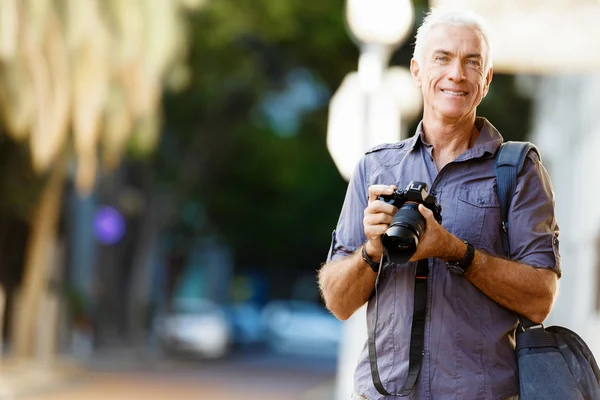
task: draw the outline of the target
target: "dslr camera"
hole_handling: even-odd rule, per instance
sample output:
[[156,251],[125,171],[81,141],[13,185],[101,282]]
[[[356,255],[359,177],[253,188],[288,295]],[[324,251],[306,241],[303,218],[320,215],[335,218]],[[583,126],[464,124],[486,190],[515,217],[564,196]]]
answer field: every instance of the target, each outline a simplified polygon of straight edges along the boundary
[[407,186],[405,190],[396,190],[392,195],[382,195],[377,199],[398,208],[393,220],[388,229],[382,236],[382,243],[387,251],[390,260],[397,263],[404,263],[408,261],[415,252],[419,242],[419,240],[425,229],[425,219],[418,210],[418,205],[422,204],[433,212],[435,219],[440,223],[442,222],[441,213],[441,207],[437,202],[436,197],[428,193],[428,188],[427,184],[417,181],[411,181]]

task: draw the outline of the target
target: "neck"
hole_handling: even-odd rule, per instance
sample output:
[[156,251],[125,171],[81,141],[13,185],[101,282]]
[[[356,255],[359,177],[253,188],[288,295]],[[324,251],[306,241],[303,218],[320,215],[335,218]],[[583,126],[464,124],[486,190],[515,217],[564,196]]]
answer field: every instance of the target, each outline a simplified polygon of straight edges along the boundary
[[438,119],[429,119],[424,116],[423,121],[423,129],[426,141],[433,146],[433,156],[439,169],[453,160],[469,148],[473,146],[477,137],[479,132],[475,125],[475,113],[473,115],[463,119],[449,122]]

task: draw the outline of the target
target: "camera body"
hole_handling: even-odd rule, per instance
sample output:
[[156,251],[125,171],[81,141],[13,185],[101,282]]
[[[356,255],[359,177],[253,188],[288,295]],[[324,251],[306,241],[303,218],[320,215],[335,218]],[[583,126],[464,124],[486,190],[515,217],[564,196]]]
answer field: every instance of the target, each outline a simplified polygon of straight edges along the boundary
[[392,195],[382,195],[377,199],[398,208],[398,209],[389,228],[382,236],[382,242],[388,253],[390,260],[397,263],[403,263],[408,261],[415,252],[418,245],[419,240],[425,229],[425,219],[418,210],[418,205],[422,204],[433,212],[435,218],[440,224],[442,221],[441,212],[442,210],[435,196],[429,194],[427,184],[417,181],[411,181],[404,190],[396,190]]

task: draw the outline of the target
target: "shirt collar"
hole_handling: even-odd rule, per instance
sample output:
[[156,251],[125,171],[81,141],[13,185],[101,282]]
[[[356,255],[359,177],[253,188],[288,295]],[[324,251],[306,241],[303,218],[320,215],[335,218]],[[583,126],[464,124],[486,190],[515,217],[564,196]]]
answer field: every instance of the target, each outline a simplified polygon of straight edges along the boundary
[[[477,117],[475,122],[480,131],[479,135],[473,147],[469,149],[458,158],[461,159],[482,157],[487,154],[493,156],[496,152],[498,148],[503,141],[503,137],[495,127],[485,118],[481,117]],[[416,130],[415,135],[407,140],[407,147],[413,150],[417,145],[432,146],[425,141],[423,127],[423,122],[422,119]]]

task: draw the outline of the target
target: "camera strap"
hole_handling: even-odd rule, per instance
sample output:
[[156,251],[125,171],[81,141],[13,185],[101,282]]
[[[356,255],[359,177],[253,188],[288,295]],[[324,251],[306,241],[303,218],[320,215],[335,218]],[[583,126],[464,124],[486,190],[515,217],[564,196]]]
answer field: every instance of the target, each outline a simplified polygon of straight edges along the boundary
[[376,346],[376,331],[378,315],[378,288],[379,279],[382,269],[383,260],[387,255],[381,257],[380,266],[375,284],[375,302],[373,314],[371,320],[367,319],[368,331],[368,348],[372,379],[375,387],[380,394],[387,396],[408,396],[414,387],[421,369],[423,354],[425,323],[427,310],[428,276],[429,272],[428,259],[420,260],[417,264],[415,276],[413,316],[409,356],[409,365],[407,379],[403,387],[398,394],[390,394],[383,386],[380,377],[377,365]]

